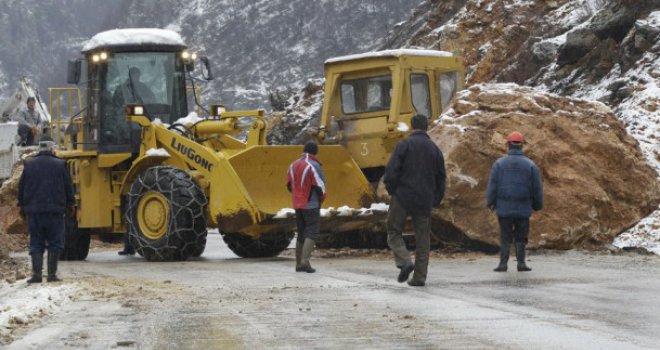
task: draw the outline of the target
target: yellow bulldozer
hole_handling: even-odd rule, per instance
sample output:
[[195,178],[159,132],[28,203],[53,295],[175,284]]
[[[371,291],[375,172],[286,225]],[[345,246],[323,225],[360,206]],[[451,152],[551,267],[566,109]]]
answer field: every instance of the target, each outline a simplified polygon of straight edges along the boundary
[[[205,248],[208,228],[218,228],[229,248],[240,257],[274,257],[287,247],[294,234],[295,222],[290,210],[291,200],[284,184],[287,166],[301,154],[302,146],[275,146],[266,144],[267,125],[263,110],[227,111],[223,105],[213,105],[207,110],[199,104],[193,71],[201,67],[201,76],[208,80],[213,79],[209,60],[190,51],[177,33],[159,29],[118,29],[97,34],[83,46],[81,59],[69,62],[68,83],[85,87],[51,88],[49,92],[54,137],[59,147],[58,155],[67,161],[75,187],[76,215],[67,222],[65,248],[61,255],[63,260],[81,260],[87,258],[91,234],[126,234],[138,253],[150,261],[175,261],[200,256]],[[373,183],[378,180],[397,141],[405,136],[411,115],[420,113],[436,118],[454,93],[462,87],[463,69],[457,57],[435,51],[398,50],[332,59],[326,63],[326,91],[321,124],[315,137],[321,144],[319,155],[326,175],[328,196],[324,204],[321,227],[323,232],[350,232],[383,220],[385,211],[376,204]],[[191,97],[199,109],[206,110],[204,118],[188,110]]]
[[372,184],[376,185],[384,173],[384,169],[397,143],[408,134],[411,117],[416,114],[426,115],[431,122],[436,120],[449,105],[456,92],[463,89],[464,81],[464,69],[462,59],[458,56],[443,51],[408,49],[400,49],[345,56],[328,59],[325,63],[325,92],[320,124],[316,137],[322,144],[339,144],[344,146]]

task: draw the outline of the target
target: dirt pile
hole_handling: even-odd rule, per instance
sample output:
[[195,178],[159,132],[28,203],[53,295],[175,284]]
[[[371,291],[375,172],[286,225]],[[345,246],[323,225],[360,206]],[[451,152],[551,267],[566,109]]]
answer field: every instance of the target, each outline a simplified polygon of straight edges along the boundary
[[449,223],[472,239],[494,245],[498,244],[498,229],[496,216],[485,208],[485,194],[490,168],[493,162],[506,152],[505,136],[513,130],[520,130],[529,140],[524,152],[540,167],[544,179],[545,209],[533,215],[531,225],[530,247],[560,249],[601,247],[612,242],[615,236],[627,229],[657,208],[660,203],[660,187],[655,170],[648,166],[636,140],[625,132],[624,126],[606,106],[600,103],[567,98],[540,92],[513,84],[474,85],[460,94],[451,108],[430,131],[431,136],[445,154],[448,177],[447,191],[442,208],[434,210],[435,218]]
[[27,235],[27,225],[23,219],[19,216],[19,208],[17,205],[18,189],[18,185],[23,169],[23,162],[17,162],[12,172],[12,176],[4,182],[0,188],[0,230],[11,235],[18,234]]

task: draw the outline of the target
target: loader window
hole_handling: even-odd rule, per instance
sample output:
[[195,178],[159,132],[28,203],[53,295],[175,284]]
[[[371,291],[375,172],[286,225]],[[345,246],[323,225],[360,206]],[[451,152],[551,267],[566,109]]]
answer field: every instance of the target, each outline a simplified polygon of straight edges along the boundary
[[457,76],[457,72],[450,72],[446,73],[439,74],[439,85],[441,108],[442,112],[448,109],[451,100],[456,93],[458,88]]
[[375,111],[385,111],[389,110],[391,101],[391,95],[392,85],[391,76],[390,75],[349,80],[343,80],[340,85],[342,104],[342,110],[344,114],[354,114]]
[[431,117],[430,97],[429,92],[429,80],[427,74],[411,74],[410,78],[411,82],[411,89],[412,99],[413,105],[417,114],[421,114],[429,118]]
[[116,145],[128,144],[130,140],[130,126],[126,119],[125,110],[125,104],[135,103],[144,104],[146,112],[150,119],[159,119],[165,123],[169,123],[187,114],[187,110],[183,64],[176,56],[176,52],[129,52],[125,53],[116,53],[111,56],[101,78],[102,82],[101,92],[101,144]]

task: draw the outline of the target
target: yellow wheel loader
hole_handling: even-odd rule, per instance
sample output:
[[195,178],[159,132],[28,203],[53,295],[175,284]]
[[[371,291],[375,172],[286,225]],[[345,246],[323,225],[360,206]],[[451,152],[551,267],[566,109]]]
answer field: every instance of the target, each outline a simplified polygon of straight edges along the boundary
[[[301,146],[270,146],[265,144],[266,125],[263,111],[226,111],[222,105],[212,105],[206,117],[189,112],[189,91],[197,102],[195,80],[191,73],[199,61],[204,78],[212,79],[209,60],[191,53],[177,33],[158,29],[121,29],[98,33],[83,46],[82,58],[69,62],[68,82],[84,88],[52,88],[50,104],[59,156],[66,159],[75,186],[76,214],[67,224],[66,244],[61,259],[82,261],[88,253],[91,234],[126,233],[138,253],[150,261],[173,261],[201,255],[205,247],[208,227],[218,228],[229,248],[241,257],[260,257],[275,256],[287,247],[293,235],[295,223],[290,214],[291,198],[285,186],[287,166],[302,154]],[[342,145],[320,146],[319,156],[326,174],[328,195],[323,207],[366,208],[374,201],[374,193],[359,167]],[[379,217],[365,210],[344,210],[338,215],[324,215],[322,231],[350,230]],[[336,212],[326,208],[325,214]]]

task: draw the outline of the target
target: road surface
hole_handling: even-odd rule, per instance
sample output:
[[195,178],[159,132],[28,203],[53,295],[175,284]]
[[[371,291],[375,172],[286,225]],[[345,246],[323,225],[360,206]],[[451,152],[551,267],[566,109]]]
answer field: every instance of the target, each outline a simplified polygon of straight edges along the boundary
[[529,273],[494,273],[497,257],[473,254],[449,258],[436,255],[432,258],[426,287],[414,288],[396,282],[397,269],[387,255],[312,259],[317,274],[295,273],[292,256],[254,260],[237,258],[223,243],[218,234],[209,235],[207,249],[202,258],[187,262],[149,263],[138,257],[120,257],[111,249],[92,251],[86,262],[61,262],[62,283],[27,286],[21,282],[0,288],[0,313],[17,315],[4,330],[4,349],[132,348],[139,349],[467,349],[656,349],[660,346],[660,258],[656,256],[592,254],[574,252],[531,255],[529,264],[534,270]]

